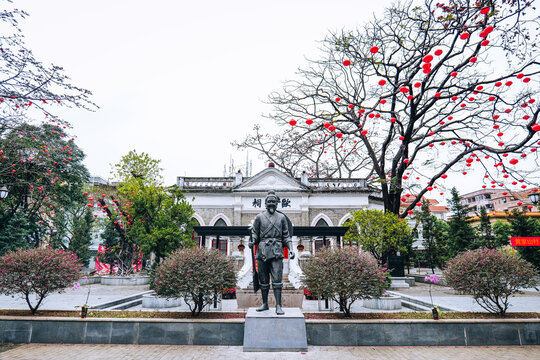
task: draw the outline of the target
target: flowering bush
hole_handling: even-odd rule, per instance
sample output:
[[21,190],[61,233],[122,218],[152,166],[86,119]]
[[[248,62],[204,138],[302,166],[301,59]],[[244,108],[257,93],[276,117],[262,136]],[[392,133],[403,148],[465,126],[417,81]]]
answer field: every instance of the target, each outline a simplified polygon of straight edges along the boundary
[[216,293],[232,288],[236,286],[236,277],[232,261],[219,251],[213,249],[195,248],[189,248],[175,251],[159,265],[156,270],[153,282],[153,288],[158,295],[169,297],[183,297],[192,312],[192,316],[197,316],[207,304],[212,303]]
[[232,289],[226,289],[222,291],[222,299],[236,299],[236,289],[234,288],[230,288]]
[[[58,249],[48,248],[36,248],[38,249],[20,250],[11,252],[0,258],[0,293],[9,294],[18,294],[25,299],[30,309],[32,314],[36,313],[44,298],[52,292],[63,289],[70,286],[79,278],[79,274],[82,266],[79,262],[77,257],[74,253]],[[36,304],[32,305],[31,294],[35,295]]]
[[351,317],[350,310],[351,306],[357,299],[367,299],[375,297],[380,297],[389,285],[388,280],[388,273],[385,268],[379,266],[376,259],[370,254],[365,252],[361,253],[354,249],[350,249],[325,250],[320,252],[309,262],[304,266],[305,284],[314,294],[323,294],[330,297],[339,304],[347,317]]
[[533,266],[518,255],[503,251],[499,251],[492,249],[483,248],[462,253],[450,260],[444,274],[447,284],[454,289],[462,293],[471,294],[480,306],[491,313],[497,313],[504,317],[509,305],[509,297],[520,292],[519,288],[535,286],[535,280],[536,272]]

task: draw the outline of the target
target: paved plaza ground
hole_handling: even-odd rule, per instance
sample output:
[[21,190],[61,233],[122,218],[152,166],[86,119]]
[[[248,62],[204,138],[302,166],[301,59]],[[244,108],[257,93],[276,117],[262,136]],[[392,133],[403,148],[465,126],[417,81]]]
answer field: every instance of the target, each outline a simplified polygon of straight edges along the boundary
[[[148,285],[132,286],[110,286],[98,284],[80,286],[74,290],[70,288],[62,293],[53,293],[45,299],[40,309],[45,310],[75,310],[85,303],[89,288],[91,292],[87,302],[90,306],[125,297],[150,290]],[[447,287],[432,285],[433,304],[461,311],[485,311],[475,302],[471,296],[458,294],[453,290]],[[533,289],[526,289],[525,293],[511,298],[509,312],[540,312],[540,291]],[[421,283],[417,283],[408,289],[401,289],[394,292],[419,299],[430,304],[429,285]],[[0,309],[29,309],[25,301],[17,296],[0,295]],[[303,312],[319,312],[319,307],[317,301],[311,300],[303,300]],[[239,311],[236,300],[223,300],[221,311]],[[380,311],[363,307],[360,300],[352,306],[352,312],[371,312]],[[185,306],[162,309],[160,311],[188,311],[189,307]],[[146,310],[152,311],[156,309],[147,309],[139,305],[128,310]],[[413,311],[406,308],[394,311]]]
[[266,360],[277,359],[337,359],[341,360],[366,359],[390,360],[394,359],[407,360],[436,360],[440,359],[461,360],[507,359],[512,360],[522,359],[533,360],[540,359],[540,346],[490,347],[321,347],[309,346],[307,353],[244,353],[241,346],[175,346],[153,345],[65,345],[25,344],[12,347],[5,351],[0,353],[0,360],[72,360],[76,359],[93,360],[104,360],[108,359],[123,360],[136,360],[211,359],[261,359]]

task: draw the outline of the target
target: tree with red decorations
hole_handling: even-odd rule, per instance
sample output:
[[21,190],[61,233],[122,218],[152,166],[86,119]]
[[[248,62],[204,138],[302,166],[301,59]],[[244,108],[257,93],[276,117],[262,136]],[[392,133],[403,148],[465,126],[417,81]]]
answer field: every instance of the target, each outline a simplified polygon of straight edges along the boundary
[[[0,186],[8,189],[9,195],[0,202],[0,252],[38,245],[45,241],[49,242],[61,237],[58,220],[71,209],[85,202],[81,189],[89,174],[82,163],[84,155],[68,134],[69,123],[54,114],[61,107],[79,107],[91,110],[97,108],[90,100],[90,92],[72,84],[60,66],[46,65],[35,58],[31,50],[26,47],[19,24],[28,14],[22,10],[14,8],[10,1],[3,1],[4,9],[0,13]],[[63,238],[56,242],[64,248]]]
[[193,210],[181,191],[175,186],[168,188],[163,185],[163,180],[161,175],[160,160],[153,159],[146,153],[139,154],[132,149],[114,168],[114,175],[119,181],[118,186],[100,194],[88,195],[88,207],[101,209],[106,217],[106,227],[102,236],[107,246],[105,258],[114,259],[118,265],[117,275],[127,275],[133,273],[133,263],[138,260],[138,256],[141,252],[147,257],[153,252],[157,264],[176,249],[193,245],[192,234],[193,216]]
[[[322,59],[309,61],[307,68],[300,69],[295,80],[286,82],[282,91],[271,94],[269,101],[275,107],[269,117],[284,129],[280,134],[267,134],[257,124],[254,133],[236,146],[258,150],[286,172],[294,176],[303,171],[314,177],[367,177],[380,188],[386,210],[404,217],[413,213],[414,208],[428,192],[444,186],[445,179],[452,174],[463,177],[463,181],[470,181],[466,176],[473,169],[482,167],[488,186],[526,187],[535,180],[529,170],[537,168],[538,125],[539,59],[537,43],[538,23],[533,2],[520,0],[494,1],[463,1],[443,3],[427,2],[422,6],[415,6],[411,3],[399,4],[386,10],[385,16],[358,29],[332,34],[322,42]],[[399,209],[409,192],[414,194],[409,206]]]

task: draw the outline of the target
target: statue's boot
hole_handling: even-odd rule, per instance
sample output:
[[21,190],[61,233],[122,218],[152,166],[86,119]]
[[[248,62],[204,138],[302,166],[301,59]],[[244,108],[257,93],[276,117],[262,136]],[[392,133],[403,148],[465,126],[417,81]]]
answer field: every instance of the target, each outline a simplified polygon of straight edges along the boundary
[[269,287],[266,288],[262,287],[261,288],[262,298],[263,302],[262,306],[259,307],[255,310],[258,311],[264,311],[269,310],[268,301]]
[[276,301],[276,314],[279,315],[283,315],[285,314],[281,307],[282,301],[282,288],[275,288],[273,289]]

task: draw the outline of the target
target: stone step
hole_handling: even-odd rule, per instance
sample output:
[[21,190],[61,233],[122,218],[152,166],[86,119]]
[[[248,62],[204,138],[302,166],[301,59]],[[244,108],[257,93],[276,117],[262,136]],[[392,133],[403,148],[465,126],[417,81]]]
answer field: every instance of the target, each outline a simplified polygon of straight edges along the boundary
[[121,304],[130,302],[131,301],[140,299],[142,303],[142,296],[147,294],[151,294],[155,292],[152,290],[148,290],[150,291],[147,291],[135,294],[125,297],[106,302],[92,306],[89,307],[92,309],[108,309]]
[[412,310],[424,312],[428,312],[432,310],[431,309],[424,306],[407,301],[402,299],[401,302],[402,307],[408,308]]
[[123,310],[131,308],[142,304],[142,296],[140,299],[136,299],[131,301],[120,304],[110,308],[110,309],[107,310]]
[[[387,291],[388,294],[399,296],[402,298],[402,302],[404,301],[421,306],[430,310],[432,306],[431,303],[427,302],[417,298],[402,294],[402,293],[390,291]],[[458,310],[453,309],[439,305],[434,302],[433,306],[434,305],[439,307],[438,308],[442,311],[447,312],[457,312]]]

